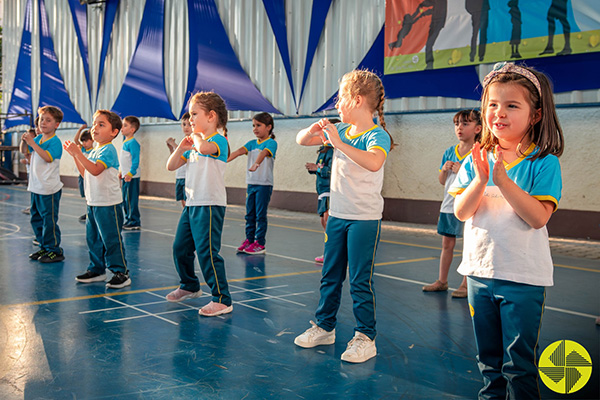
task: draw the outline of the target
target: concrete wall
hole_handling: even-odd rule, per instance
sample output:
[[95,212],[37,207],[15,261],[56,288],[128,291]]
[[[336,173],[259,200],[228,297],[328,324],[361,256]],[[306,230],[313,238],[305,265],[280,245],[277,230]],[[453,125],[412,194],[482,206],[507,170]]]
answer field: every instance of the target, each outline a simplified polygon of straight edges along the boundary
[[[457,143],[453,130],[452,120],[454,112],[437,113],[391,114],[385,118],[397,146],[389,155],[385,168],[385,178],[383,192],[386,202],[385,218],[415,223],[435,223],[443,190],[437,178],[441,156],[447,147]],[[596,107],[581,108],[562,108],[557,111],[565,133],[566,149],[561,159],[563,178],[563,195],[559,210],[553,217],[549,226],[551,233],[561,236],[600,238],[600,173],[596,165],[600,151],[599,131],[600,108]],[[316,147],[301,147],[294,142],[297,131],[313,123],[317,118],[275,119],[276,139],[279,145],[275,167],[275,182],[272,206],[313,212],[316,208],[315,178],[307,173],[304,167],[305,162],[314,162],[316,158]],[[164,141],[172,135],[179,141],[182,135],[179,125],[175,124],[144,125],[136,136],[142,146],[142,191],[151,195],[169,196],[173,193],[174,173],[166,170],[165,166],[169,153]],[[230,203],[237,204],[244,203],[246,157],[241,157],[228,165],[226,176]],[[229,121],[228,127],[230,144],[232,151],[254,138],[251,129],[251,120]],[[76,172],[72,159],[66,153],[61,164],[61,172],[68,186],[72,186]],[[62,140],[71,139],[74,134],[74,130],[62,130],[58,133]],[[123,140],[119,138],[114,143],[119,149]]]

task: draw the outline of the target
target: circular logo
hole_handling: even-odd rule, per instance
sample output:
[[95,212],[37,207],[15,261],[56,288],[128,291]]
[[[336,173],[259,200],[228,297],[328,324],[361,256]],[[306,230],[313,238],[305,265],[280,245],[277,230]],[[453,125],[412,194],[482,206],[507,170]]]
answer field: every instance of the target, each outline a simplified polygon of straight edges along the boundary
[[592,373],[592,363],[590,355],[585,348],[576,342],[568,340],[561,340],[553,343],[545,348],[540,357],[538,369],[543,382],[548,388],[557,393],[566,394],[574,393],[584,387],[590,378]]

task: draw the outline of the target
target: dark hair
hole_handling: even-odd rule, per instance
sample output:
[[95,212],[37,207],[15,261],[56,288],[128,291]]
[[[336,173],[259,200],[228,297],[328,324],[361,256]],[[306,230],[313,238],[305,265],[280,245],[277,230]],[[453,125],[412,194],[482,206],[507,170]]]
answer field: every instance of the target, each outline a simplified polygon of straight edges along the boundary
[[89,140],[93,140],[91,133],[89,129],[85,129],[81,134],[79,138],[80,143],[81,142]]
[[[530,158],[534,160],[552,154],[558,157],[562,155],[564,148],[564,140],[562,128],[557,116],[551,82],[546,75],[529,67],[519,66],[533,73],[540,83],[541,94],[533,82],[524,76],[514,72],[501,73],[493,77],[486,85],[482,95],[482,114],[486,115],[489,89],[493,84],[514,84],[519,85],[526,89],[531,110],[530,118],[532,122],[526,135],[540,150]],[[498,142],[484,118],[481,143],[483,148],[487,151],[492,151]],[[541,117],[539,121],[533,123],[537,109],[541,111]]]
[[274,120],[272,116],[268,113],[267,112],[264,112],[254,115],[252,119],[262,123],[266,125],[271,125],[271,128],[269,132],[269,136],[273,139],[275,139],[275,136],[273,132],[274,126]]
[[137,132],[138,131],[140,126],[140,122],[138,118],[135,116],[127,116],[122,119],[127,122],[135,128],[135,132]]
[[98,115],[102,115],[105,116],[110,124],[112,129],[116,129],[120,131],[122,127],[122,121],[120,117],[115,113],[109,110],[103,109],[95,111],[93,118],[94,117],[95,119]]
[[[38,118],[35,119],[39,122],[39,114],[46,113],[50,114],[56,122],[61,123],[63,119],[64,115],[60,108],[52,106],[45,106],[38,108]],[[37,122],[36,125],[37,127]]]
[[[457,112],[454,116],[453,119],[454,124],[457,124],[462,121],[473,122],[477,125],[482,126],[481,114],[478,110],[474,109],[466,109]],[[481,131],[475,135],[474,140],[475,142],[479,142],[482,134]]]
[[189,112],[185,112],[181,118],[181,120],[188,120],[190,119],[190,115]]
[[373,72],[363,69],[349,71],[341,78],[340,87],[343,82],[349,83],[344,87],[352,98],[358,95],[363,96],[372,110],[378,112],[379,124],[388,134],[391,142],[390,152],[395,146],[393,138],[387,129],[384,117],[383,106],[385,99],[385,91],[381,80],[378,75]]

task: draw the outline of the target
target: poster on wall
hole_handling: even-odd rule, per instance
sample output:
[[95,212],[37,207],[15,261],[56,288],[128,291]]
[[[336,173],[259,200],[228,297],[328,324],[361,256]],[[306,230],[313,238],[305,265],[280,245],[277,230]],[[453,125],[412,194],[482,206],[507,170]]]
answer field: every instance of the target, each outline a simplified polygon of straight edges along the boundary
[[561,55],[578,54],[600,51],[600,0],[386,0],[384,67],[385,74],[392,74],[496,62],[509,60],[513,61]]

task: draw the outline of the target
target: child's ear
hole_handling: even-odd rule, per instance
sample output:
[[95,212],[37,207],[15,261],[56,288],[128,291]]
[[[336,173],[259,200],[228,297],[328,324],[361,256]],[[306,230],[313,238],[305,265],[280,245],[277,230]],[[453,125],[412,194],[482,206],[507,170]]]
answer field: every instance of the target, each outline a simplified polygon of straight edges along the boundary
[[542,116],[542,112],[541,108],[539,109],[537,109],[534,114],[533,123],[534,125],[538,123],[541,120]]
[[478,134],[482,132],[482,125],[476,125],[476,134]]
[[113,139],[117,137],[120,131],[119,129],[113,129],[112,134]]

